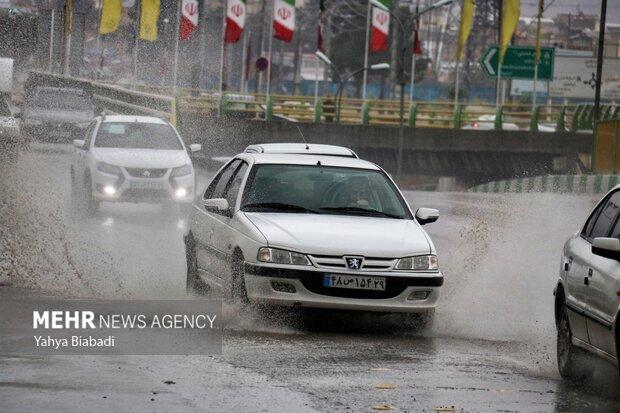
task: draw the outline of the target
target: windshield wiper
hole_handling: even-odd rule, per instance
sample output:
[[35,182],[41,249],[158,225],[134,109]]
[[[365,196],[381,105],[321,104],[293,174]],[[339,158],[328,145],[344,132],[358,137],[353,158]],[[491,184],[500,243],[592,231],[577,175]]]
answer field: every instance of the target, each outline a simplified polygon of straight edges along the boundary
[[348,207],[323,207],[319,208],[320,210],[336,212],[351,213],[355,213],[373,215],[377,215],[391,218],[402,219],[402,216],[387,213],[373,209],[364,208],[347,206]]
[[320,214],[320,212],[298,205],[284,203],[270,202],[262,202],[260,203],[252,203],[246,204],[241,207],[242,210],[246,210],[247,208],[254,209],[270,209],[274,210],[290,212],[307,213]]

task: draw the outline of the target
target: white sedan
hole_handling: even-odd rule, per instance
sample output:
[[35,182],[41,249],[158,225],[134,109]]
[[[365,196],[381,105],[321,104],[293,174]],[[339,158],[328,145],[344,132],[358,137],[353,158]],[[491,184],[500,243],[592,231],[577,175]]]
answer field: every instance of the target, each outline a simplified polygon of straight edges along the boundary
[[436,305],[443,280],[433,243],[421,226],[438,219],[438,211],[422,207],[414,214],[390,177],[378,165],[352,157],[300,154],[243,153],[233,158],[217,174],[206,190],[199,205],[194,205],[189,230],[185,237],[188,291],[203,290],[207,286],[245,302],[289,306],[408,313],[427,322]]
[[201,150],[201,144],[192,144],[187,148],[174,127],[167,122],[155,117],[115,115],[111,116],[96,117],[88,127],[84,140],[74,140],[75,154],[71,169],[71,177],[74,199],[81,202],[89,214],[96,212],[101,202],[151,202],[171,204],[191,204],[194,196],[195,180],[194,169],[188,152],[195,152]]

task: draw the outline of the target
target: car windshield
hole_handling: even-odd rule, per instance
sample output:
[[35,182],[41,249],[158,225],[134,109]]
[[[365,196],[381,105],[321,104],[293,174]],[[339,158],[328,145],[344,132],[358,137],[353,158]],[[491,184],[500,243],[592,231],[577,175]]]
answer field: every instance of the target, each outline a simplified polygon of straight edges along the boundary
[[94,147],[115,148],[150,149],[173,150],[182,150],[183,148],[175,132],[171,126],[166,124],[127,122],[103,122],[98,129]]
[[58,110],[91,111],[92,109],[92,104],[88,98],[85,95],[71,91],[55,90],[48,90],[42,89],[37,91],[28,101],[27,106],[43,109]]
[[408,219],[410,215],[395,187],[382,171],[340,167],[305,165],[262,164],[254,167],[245,189],[241,210],[248,212],[282,212],[369,216],[387,218]]

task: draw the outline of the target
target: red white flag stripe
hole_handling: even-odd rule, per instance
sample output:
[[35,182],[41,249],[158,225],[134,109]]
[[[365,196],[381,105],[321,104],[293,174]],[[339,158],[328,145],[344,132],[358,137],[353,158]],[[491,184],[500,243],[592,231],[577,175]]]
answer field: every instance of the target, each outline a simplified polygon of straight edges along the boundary
[[377,7],[372,7],[372,23],[370,45],[370,50],[373,52],[380,52],[388,50],[388,42],[389,30],[390,16],[388,12]]
[[246,10],[246,4],[245,0],[228,0],[227,3],[225,42],[230,43],[237,42],[240,38],[245,26]]
[[274,37],[285,42],[291,42],[292,40],[295,29],[295,0],[275,0],[273,14],[273,19]]
[[189,39],[197,27],[199,15],[198,14],[198,0],[182,0],[181,9],[181,15],[180,28],[179,35],[181,40],[185,40]]

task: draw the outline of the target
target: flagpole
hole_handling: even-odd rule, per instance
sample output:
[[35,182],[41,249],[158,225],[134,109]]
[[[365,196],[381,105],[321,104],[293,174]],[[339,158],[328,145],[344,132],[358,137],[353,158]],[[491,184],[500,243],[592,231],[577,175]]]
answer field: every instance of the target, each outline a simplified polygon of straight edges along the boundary
[[52,73],[53,65],[53,49],[54,45],[55,17],[55,8],[52,8],[51,15],[50,39],[49,44],[49,51],[48,68],[48,72]]
[[225,38],[226,26],[226,22],[227,4],[225,0],[224,2],[222,22],[222,29],[220,57],[219,85],[218,89],[220,94],[220,99],[222,98],[225,70],[226,44]]
[[314,107],[316,111],[318,100],[319,78],[320,67],[320,63],[319,59],[316,55],[315,57],[316,64],[315,67],[315,78],[314,99]]
[[458,59],[456,60],[455,77],[455,89],[454,106],[455,111],[459,102],[460,77],[460,60]]
[[177,92],[178,68],[179,46],[180,29],[181,15],[182,11],[181,9],[183,1],[179,0],[179,5],[177,9],[176,37],[174,59],[173,82],[173,96],[176,96]]
[[271,80],[272,62],[272,57],[273,35],[273,29],[274,9],[275,5],[272,1],[272,9],[270,27],[269,35],[268,52],[268,61],[266,87],[266,94],[268,98],[270,95]]
[[137,88],[138,54],[139,34],[139,25],[141,10],[140,4],[141,0],[136,0],[137,4],[136,5],[137,11],[136,15],[135,28],[135,35],[133,53],[133,72],[132,85],[134,90],[138,89]]
[[[364,64],[364,68],[368,67],[369,55],[369,40],[370,34],[371,12],[372,7],[370,0],[368,0],[367,12],[366,29],[365,47]],[[364,69],[363,74],[363,82],[362,95],[362,99],[364,102],[366,98],[367,76],[368,71]]]
[[[417,58],[416,51],[416,35],[419,31],[419,21],[420,15],[419,10],[420,0],[416,0],[416,6],[414,20],[415,18],[414,25],[415,23],[414,40],[412,54],[411,72],[410,83],[410,89],[409,98],[410,104],[413,103],[414,95],[415,78],[416,56]],[[418,40],[419,43],[419,37]]]
[[247,56],[247,52],[248,34],[246,30],[244,30],[243,33],[242,56],[241,80],[240,89],[241,93],[246,93],[246,76]]
[[539,4],[537,16],[536,41],[535,61],[534,74],[533,97],[532,104],[534,109],[536,105],[537,101],[537,92],[538,72],[540,60],[540,41],[541,21],[542,15],[544,11],[544,0],[539,0]]

